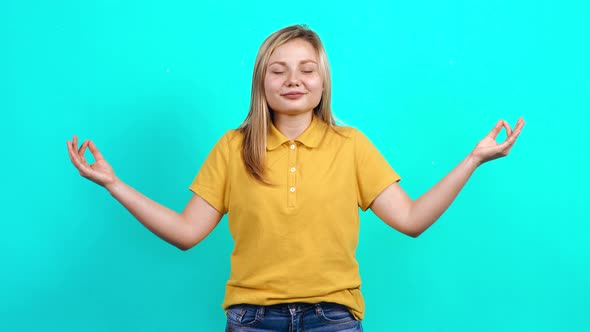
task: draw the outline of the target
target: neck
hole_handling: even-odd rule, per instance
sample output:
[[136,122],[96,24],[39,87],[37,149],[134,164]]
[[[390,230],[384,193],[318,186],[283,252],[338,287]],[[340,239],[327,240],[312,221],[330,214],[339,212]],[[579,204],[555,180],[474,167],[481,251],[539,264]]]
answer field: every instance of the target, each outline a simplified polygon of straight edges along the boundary
[[276,128],[286,137],[292,140],[298,137],[307,129],[310,124],[312,120],[313,115],[313,111],[308,111],[308,112],[297,114],[281,114],[275,111],[273,118],[273,122]]

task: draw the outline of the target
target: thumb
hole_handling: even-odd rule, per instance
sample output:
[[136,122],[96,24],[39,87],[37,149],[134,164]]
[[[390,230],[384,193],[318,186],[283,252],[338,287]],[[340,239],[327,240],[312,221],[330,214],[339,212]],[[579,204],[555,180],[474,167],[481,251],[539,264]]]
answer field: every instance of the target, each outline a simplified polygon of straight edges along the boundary
[[88,147],[95,159],[96,160],[104,160],[104,158],[102,154],[96,146],[93,141],[90,140],[88,146]]

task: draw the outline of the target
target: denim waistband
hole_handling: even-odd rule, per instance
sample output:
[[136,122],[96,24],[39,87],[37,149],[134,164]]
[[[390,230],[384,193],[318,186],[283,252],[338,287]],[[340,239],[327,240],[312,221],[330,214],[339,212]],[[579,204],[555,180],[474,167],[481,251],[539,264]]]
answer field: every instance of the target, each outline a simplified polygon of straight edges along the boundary
[[264,310],[268,310],[289,313],[293,312],[294,313],[301,312],[309,310],[315,310],[320,309],[324,310],[337,309],[342,309],[349,310],[346,306],[339,304],[330,302],[310,303],[298,302],[293,303],[284,303],[269,305],[240,304],[230,306],[229,308],[240,306],[241,307],[249,307],[255,309],[264,308]]

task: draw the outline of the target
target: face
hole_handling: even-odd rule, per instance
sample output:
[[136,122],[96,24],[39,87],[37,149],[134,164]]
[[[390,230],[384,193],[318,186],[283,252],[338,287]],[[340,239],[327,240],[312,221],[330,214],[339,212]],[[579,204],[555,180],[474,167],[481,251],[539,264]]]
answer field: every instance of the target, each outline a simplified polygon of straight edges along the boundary
[[294,39],[276,48],[270,57],[264,82],[266,99],[269,106],[273,111],[284,114],[298,114],[312,111],[319,103],[321,99],[323,87],[323,78],[319,70],[319,62],[317,52],[310,42],[301,39]]

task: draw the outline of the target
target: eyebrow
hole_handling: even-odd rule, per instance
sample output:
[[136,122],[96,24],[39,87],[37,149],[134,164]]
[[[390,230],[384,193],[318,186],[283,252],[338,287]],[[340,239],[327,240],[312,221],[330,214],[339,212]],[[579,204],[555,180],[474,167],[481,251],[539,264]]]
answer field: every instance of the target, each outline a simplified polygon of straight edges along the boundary
[[[275,61],[273,62],[268,64],[268,66],[275,64],[285,65],[286,67],[286,62],[280,61]],[[312,60],[304,60],[299,63],[301,64],[312,63],[316,64],[318,63]]]

